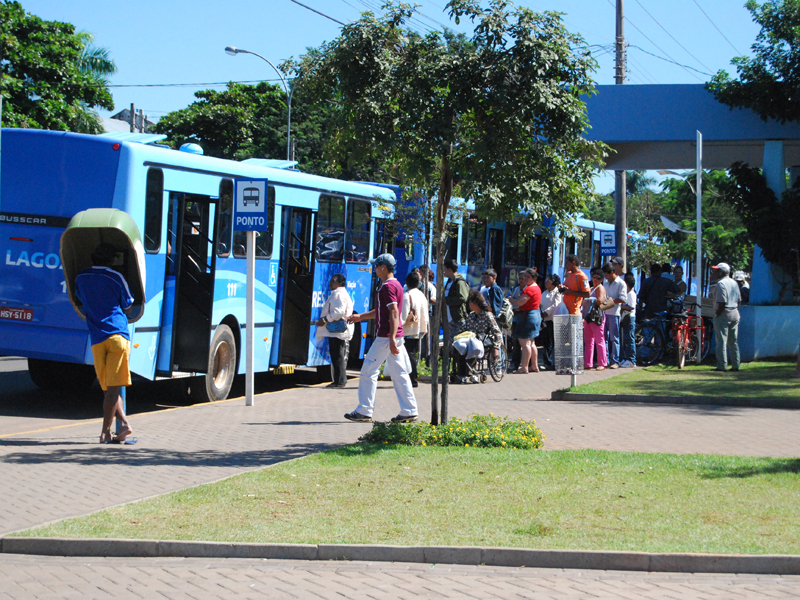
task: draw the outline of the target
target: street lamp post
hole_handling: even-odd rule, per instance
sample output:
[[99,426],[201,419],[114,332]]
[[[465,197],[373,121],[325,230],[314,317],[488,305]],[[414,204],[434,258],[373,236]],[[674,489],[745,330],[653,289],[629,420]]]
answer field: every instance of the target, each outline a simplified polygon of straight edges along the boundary
[[278,75],[284,87],[287,98],[288,117],[287,120],[287,161],[291,159],[290,152],[291,154],[291,104],[293,89],[289,86],[281,73],[271,61],[257,53],[242,49],[230,46],[226,46],[225,51],[229,55],[234,56],[240,53],[252,54],[260,58],[269,64],[275,71]]
[[[702,199],[702,136],[701,132],[697,131],[697,152],[696,185],[692,186],[691,182],[682,175],[673,171],[665,170],[658,171],[658,173],[664,175],[671,174],[684,178],[696,196],[696,280],[697,298],[696,314],[699,319],[702,315]],[[698,349],[696,361],[699,366],[702,359],[702,351],[701,334],[699,330],[697,336]]]

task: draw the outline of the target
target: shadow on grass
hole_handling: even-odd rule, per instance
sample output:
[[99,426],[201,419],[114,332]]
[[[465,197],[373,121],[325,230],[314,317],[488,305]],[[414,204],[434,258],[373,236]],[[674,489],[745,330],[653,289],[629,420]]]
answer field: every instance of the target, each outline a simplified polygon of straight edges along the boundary
[[765,462],[757,466],[733,466],[729,467],[717,466],[710,468],[705,472],[701,474],[702,479],[745,478],[758,475],[779,474],[783,473],[800,474],[800,459],[789,459],[776,458],[763,461]]

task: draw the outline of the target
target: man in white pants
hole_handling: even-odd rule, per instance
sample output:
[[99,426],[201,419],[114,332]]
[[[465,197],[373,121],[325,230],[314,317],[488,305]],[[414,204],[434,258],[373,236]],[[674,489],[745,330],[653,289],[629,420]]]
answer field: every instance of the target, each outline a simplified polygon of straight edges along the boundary
[[372,345],[365,357],[360,374],[358,396],[360,405],[353,412],[343,415],[346,419],[358,422],[372,422],[379,370],[382,364],[387,363],[386,372],[391,378],[400,406],[400,414],[390,420],[396,423],[415,421],[418,415],[417,404],[410,379],[411,365],[403,340],[403,328],[400,320],[403,298],[403,288],[394,276],[396,262],[392,254],[383,254],[370,261],[382,283],[377,295],[377,309],[358,315],[354,314],[348,318],[348,322],[358,322],[369,319],[376,318],[377,332]]

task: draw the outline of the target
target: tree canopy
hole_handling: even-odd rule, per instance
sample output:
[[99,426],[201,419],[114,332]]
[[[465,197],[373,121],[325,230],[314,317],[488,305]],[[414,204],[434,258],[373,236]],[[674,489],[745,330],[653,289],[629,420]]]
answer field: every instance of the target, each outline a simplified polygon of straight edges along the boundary
[[[539,224],[543,215],[553,217],[559,225],[568,225],[593,194],[592,174],[603,159],[603,145],[583,139],[588,123],[582,96],[593,93],[592,73],[596,66],[583,39],[565,30],[560,14],[513,7],[507,0],[490,0],[485,8],[478,0],[448,0],[445,9],[456,23],[465,18],[475,27],[469,36],[446,30],[420,34],[406,26],[416,10],[406,3],[385,7],[384,18],[365,12],[360,19],[344,26],[339,37],[284,67],[296,71],[304,88],[332,104],[326,155],[334,167],[345,171],[349,164],[369,160],[376,161],[402,185],[415,188],[423,197],[437,198],[435,216],[437,255],[443,255],[448,211],[453,193],[473,199],[482,216],[510,220],[523,217],[529,225]],[[442,420],[447,421],[446,377],[443,381]],[[437,306],[431,329],[438,330],[442,303]],[[442,287],[442,261],[438,261],[437,284]],[[435,405],[436,377],[431,390]],[[447,372],[447,343],[443,363]],[[439,421],[434,407],[433,421]]]
[[22,127],[94,133],[99,133],[103,130],[93,109],[97,107],[113,110],[113,102],[105,76],[116,70],[107,50],[92,47],[93,36],[85,32],[77,32],[72,24],[53,21],[45,21],[26,12],[19,2],[4,0],[0,5],[0,90],[3,96],[3,126]]
[[752,48],[754,57],[735,57],[732,61],[737,71],[738,79],[732,79],[726,71],[720,70],[707,85],[719,101],[732,107],[746,107],[758,113],[763,119],[772,118],[782,122],[800,120],[800,0],[770,0],[760,5],[754,0],[748,0],[746,6],[761,29]]

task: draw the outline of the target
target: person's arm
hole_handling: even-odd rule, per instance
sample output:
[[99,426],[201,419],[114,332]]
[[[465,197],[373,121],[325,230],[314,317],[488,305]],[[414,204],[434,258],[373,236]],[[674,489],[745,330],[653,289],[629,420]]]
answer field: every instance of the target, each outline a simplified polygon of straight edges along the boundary
[[[445,304],[448,306],[458,306],[466,304],[469,291],[469,286],[464,279],[456,279],[451,286],[450,291],[445,298]],[[462,281],[465,285],[460,285]]]
[[526,294],[521,294],[515,298],[509,298],[509,301],[513,306],[520,307],[527,303],[531,298]]
[[375,318],[376,309],[359,314],[352,314],[347,320],[348,323],[355,323],[360,322],[366,320],[370,320]]
[[618,297],[614,297],[614,304],[624,304],[627,299],[627,289],[624,284],[618,293]]
[[393,303],[388,306],[389,314],[389,338],[390,352],[394,355],[399,355],[400,351],[396,343],[396,336],[398,328],[399,318],[399,311],[396,303]]
[[403,308],[401,312],[400,318],[404,324],[405,327],[411,310],[411,294],[407,291],[403,296]]
[[717,283],[716,285],[715,298],[716,302],[715,307],[715,316],[719,316],[724,312],[725,306],[727,302],[727,295],[724,287]]
[[[591,292],[590,290],[574,290],[570,289],[563,284],[557,289],[564,295],[570,295],[577,296],[582,298],[586,298],[590,296]],[[585,286],[585,279],[580,279],[575,275],[576,282],[580,282],[579,285]]]

